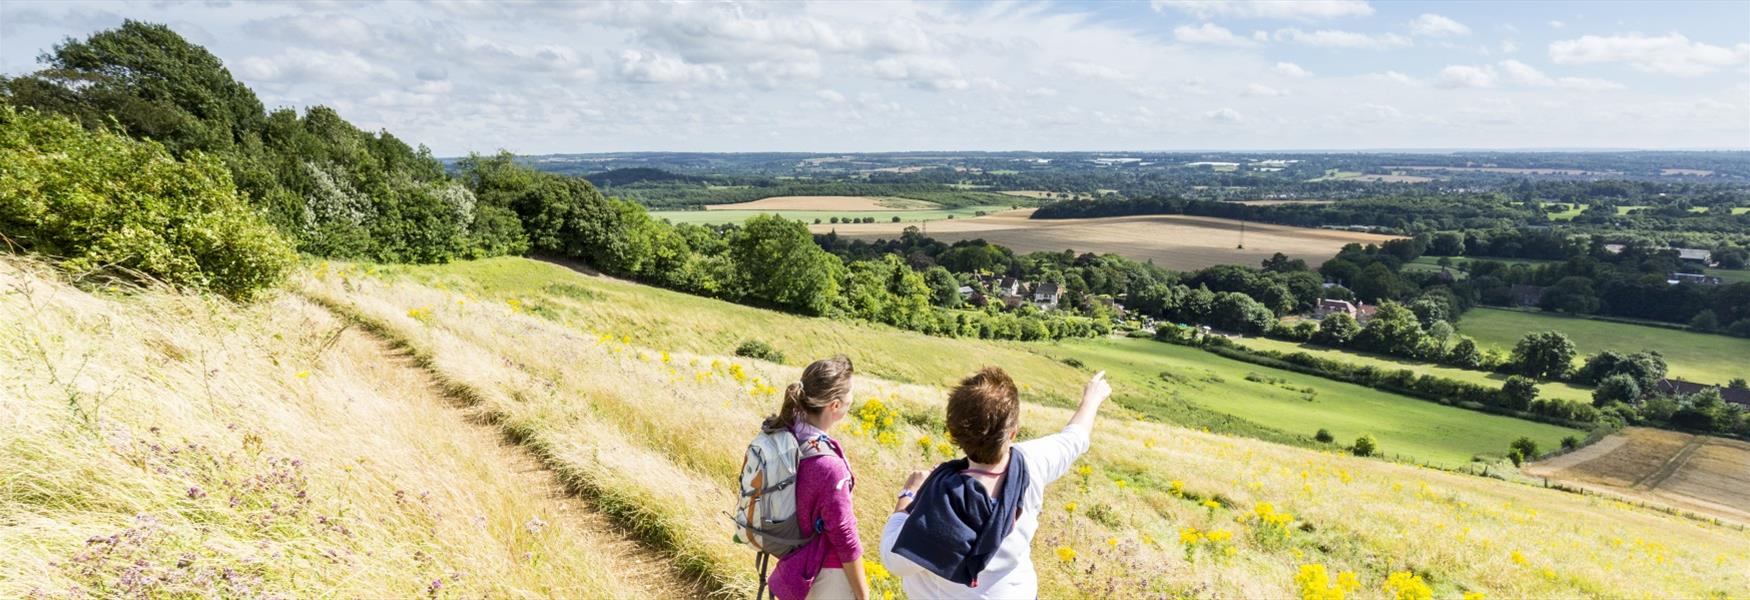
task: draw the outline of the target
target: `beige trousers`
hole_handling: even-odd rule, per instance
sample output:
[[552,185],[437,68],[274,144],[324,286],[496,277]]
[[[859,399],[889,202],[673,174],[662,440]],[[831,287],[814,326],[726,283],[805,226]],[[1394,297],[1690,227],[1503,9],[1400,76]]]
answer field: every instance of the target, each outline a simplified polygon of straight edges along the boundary
[[848,600],[854,597],[854,593],[843,568],[824,568],[818,574],[807,596],[807,600]]

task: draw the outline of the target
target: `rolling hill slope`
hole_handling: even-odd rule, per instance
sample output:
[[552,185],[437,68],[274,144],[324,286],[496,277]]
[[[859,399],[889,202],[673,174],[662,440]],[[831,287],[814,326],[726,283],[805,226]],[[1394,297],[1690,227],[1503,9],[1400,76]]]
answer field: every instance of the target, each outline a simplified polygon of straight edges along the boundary
[[[751,554],[731,541],[725,517],[743,444],[797,367],[723,356],[709,325],[699,333],[656,329],[731,314],[751,325],[796,324],[791,318],[739,307],[694,314],[647,287],[571,274],[516,284],[558,289],[578,307],[561,313],[545,295],[512,302],[477,295],[496,273],[528,274],[490,262],[439,268],[380,269],[338,264],[313,266],[275,300],[247,307],[158,292],[122,297],[96,296],[50,281],[38,267],[8,261],[0,272],[0,295],[0,360],[7,412],[20,426],[0,430],[0,596],[67,588],[120,590],[130,582],[125,568],[83,569],[95,537],[126,539],[141,514],[159,524],[147,560],[168,573],[188,554],[192,565],[249,573],[255,594],[368,596],[662,595],[628,579],[699,579],[705,592],[747,596],[754,587]],[[1750,587],[1750,532],[1593,497],[1145,422],[1122,410],[1101,416],[1086,468],[1052,485],[1034,552],[1047,597],[1288,597],[1302,592],[1296,576],[1314,565],[1354,573],[1360,586],[1350,597],[1385,598],[1390,576],[1410,572],[1439,597],[1634,596],[1734,597]],[[801,336],[811,354],[867,343],[855,394],[869,430],[850,420],[838,431],[858,473],[857,508],[866,544],[873,544],[900,478],[940,459],[942,380],[983,361],[1031,375],[1023,436],[1055,431],[1069,416],[1044,390],[1074,389],[1086,374],[1013,345],[993,345],[819,321],[815,329],[749,330],[747,334]],[[502,433],[636,543],[593,543],[570,534],[540,503],[575,501],[522,490],[478,434],[482,428]],[[218,500],[283,456],[301,457],[309,509],[283,519],[268,497],[234,506]],[[151,440],[155,436],[201,445],[230,478],[178,467],[141,473],[118,440]],[[633,572],[628,553],[654,553],[667,570]],[[408,412],[447,399],[469,405],[463,420],[448,406]],[[342,518],[351,536],[328,531],[319,517]]]

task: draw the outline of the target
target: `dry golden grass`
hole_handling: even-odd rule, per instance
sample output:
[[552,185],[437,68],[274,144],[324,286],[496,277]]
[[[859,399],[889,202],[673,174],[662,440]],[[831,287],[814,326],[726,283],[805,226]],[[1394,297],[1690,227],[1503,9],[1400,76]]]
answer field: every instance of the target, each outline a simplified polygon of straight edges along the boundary
[[780,196],[739,203],[706,205],[705,210],[818,211],[845,211],[849,212],[866,211],[924,210],[940,208],[936,203],[906,198],[866,196]]
[[[1316,264],[1330,258],[1346,243],[1380,243],[1394,236],[1335,230],[1294,227],[1245,222],[1244,249],[1239,247],[1241,223],[1235,220],[1179,215],[1163,215],[1070,219],[1030,219],[1033,209],[1004,212],[970,219],[931,222],[924,228],[930,237],[947,242],[979,238],[1023,252],[1073,250],[1077,252],[1114,253],[1139,261],[1151,261],[1164,268],[1191,270],[1222,264],[1257,265],[1277,251]],[[813,233],[835,231],[842,237],[857,239],[896,238],[913,223],[811,225]]]
[[1649,501],[1750,524],[1750,444],[1741,441],[1646,428],[1629,428],[1586,448],[1529,466],[1527,473],[1626,497]]
[[[1358,574],[1358,598],[1389,597],[1385,583],[1391,573],[1414,572],[1442,599],[1478,590],[1492,597],[1741,597],[1750,586],[1750,533],[1596,498],[1493,480],[1207,434],[1154,423],[1108,420],[1098,425],[1086,468],[1051,486],[1033,559],[1041,566],[1042,596],[1280,598],[1301,593],[1294,576],[1311,563]],[[796,367],[651,347],[610,320],[565,326],[505,302],[482,302],[405,278],[370,276],[346,266],[311,273],[296,284],[301,291],[352,314],[412,348],[442,377],[473,392],[500,424],[615,508],[615,513],[688,569],[703,573],[724,591],[745,594],[755,587],[750,552],[732,542],[724,510],[733,504],[733,474],[759,418],[777,406],[776,389],[798,376]],[[860,435],[850,422],[839,431],[858,475],[857,508],[865,541],[871,548],[901,476],[945,458],[934,446],[940,439],[941,389],[859,377],[855,394],[862,411],[869,398],[892,410],[893,424]],[[1053,431],[1068,418],[1068,410],[1029,404],[1023,410],[1023,437]],[[1282,529],[1252,517],[1266,504],[1292,516]]]
[[0,527],[0,597],[413,597],[417,596],[572,597],[647,597],[686,588],[666,581],[667,564],[638,562],[639,553],[577,501],[561,497],[552,476],[488,427],[468,424],[465,413],[434,392],[425,373],[388,352],[380,342],[302,299],[286,295],[245,307],[206,297],[149,291],[116,298],[89,294],[58,282],[49,269],[31,261],[0,257]]

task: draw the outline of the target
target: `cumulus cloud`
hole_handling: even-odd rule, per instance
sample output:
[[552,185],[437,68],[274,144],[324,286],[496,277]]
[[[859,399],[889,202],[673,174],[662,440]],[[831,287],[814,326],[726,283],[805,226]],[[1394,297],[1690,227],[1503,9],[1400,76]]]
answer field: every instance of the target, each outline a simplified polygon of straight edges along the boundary
[[823,89],[816,92],[816,97],[829,103],[840,104],[846,102],[846,97],[842,94],[836,91],[828,89]]
[[1132,79],[1130,74],[1109,65],[1085,61],[1072,61],[1063,65],[1064,70],[1075,75],[1112,81],[1126,81]]
[[1232,108],[1224,107],[1204,113],[1204,119],[1208,121],[1223,123],[1242,123],[1244,119],[1242,114]]
[[1408,26],[1413,34],[1431,37],[1460,36],[1470,34],[1470,28],[1450,18],[1441,15],[1430,13],[1425,13],[1409,22]]
[[1544,87],[1558,87],[1577,91],[1594,92],[1621,89],[1621,84],[1601,79],[1572,77],[1552,77],[1532,66],[1517,60],[1508,59],[1489,66],[1453,65],[1444,68],[1437,79],[1441,87],[1454,88],[1491,88],[1501,86]]
[[934,57],[910,55],[906,56],[885,58],[874,62],[871,66],[871,73],[881,79],[905,82],[914,88],[940,91],[947,90],[965,90],[971,87],[969,82],[963,77],[958,67],[948,60]]
[[1250,39],[1235,35],[1232,31],[1212,23],[1204,23],[1198,26],[1185,25],[1177,27],[1173,30],[1174,38],[1178,41],[1186,43],[1237,46],[1252,46],[1256,44]]
[[247,57],[235,63],[238,73],[246,78],[270,82],[293,82],[316,81],[345,82],[390,81],[396,77],[392,70],[367,60],[352,51],[335,52],[292,48],[281,54],[270,57]]
[[1373,34],[1336,30],[1303,31],[1295,28],[1284,28],[1276,31],[1274,35],[1275,40],[1316,47],[1354,49],[1382,49],[1408,46],[1412,43],[1408,38],[1394,33]]
[[1552,42],[1548,49],[1550,60],[1558,64],[1625,63],[1640,71],[1679,76],[1697,76],[1750,62],[1750,43],[1739,43],[1731,48],[1692,41],[1682,34],[1674,33],[1653,37],[1633,33],[1622,36],[1604,36],[1588,35],[1575,39]]
[[1301,78],[1311,77],[1314,74],[1295,63],[1289,62],[1277,62],[1272,70],[1278,74],[1290,77]]
[[724,68],[714,65],[701,65],[691,64],[674,57],[635,50],[624,50],[619,54],[618,73],[624,80],[637,83],[659,83],[672,84],[695,83],[708,83],[723,79],[725,75]]
[[1174,10],[1204,19],[1219,17],[1309,20],[1372,15],[1375,10],[1364,0],[1154,0],[1150,3],[1157,10]]
[[1244,93],[1249,96],[1256,96],[1269,97],[1284,96],[1288,94],[1284,91],[1261,84],[1254,83],[1248,85]]

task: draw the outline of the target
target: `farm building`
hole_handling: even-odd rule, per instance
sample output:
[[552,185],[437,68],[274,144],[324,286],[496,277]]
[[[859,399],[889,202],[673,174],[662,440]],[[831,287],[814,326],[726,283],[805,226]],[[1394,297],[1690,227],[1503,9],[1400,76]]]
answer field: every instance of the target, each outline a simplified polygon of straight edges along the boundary
[[1711,389],[1717,389],[1725,402],[1750,408],[1750,390],[1737,389],[1723,386],[1703,384],[1676,379],[1661,379],[1655,385],[1655,389],[1660,393],[1675,396],[1688,395]]
[[1315,318],[1322,319],[1331,314],[1340,313],[1347,314],[1359,322],[1364,322],[1371,319],[1377,311],[1378,306],[1368,305],[1363,302],[1352,303],[1343,300],[1329,299],[1321,299],[1315,311]]
[[1040,308],[1046,310],[1057,309],[1061,293],[1061,288],[1056,282],[1045,282],[1035,286],[1032,296],[1032,301]]
[[1668,274],[1667,283],[1671,285],[1682,283],[1717,286],[1722,284],[1722,280],[1718,277],[1694,273],[1687,273],[1676,272]]

